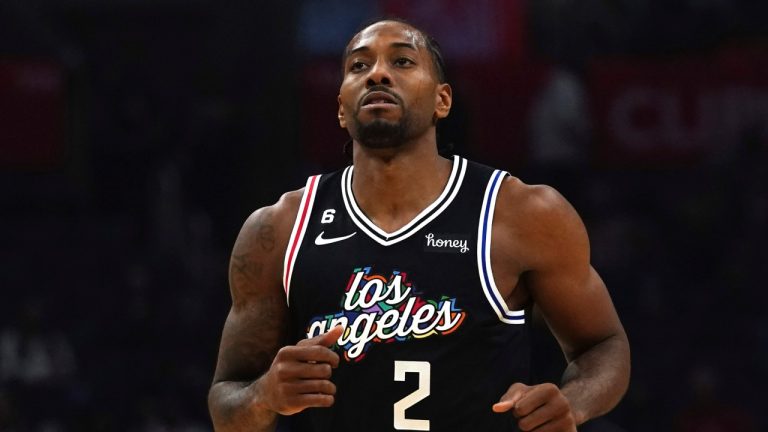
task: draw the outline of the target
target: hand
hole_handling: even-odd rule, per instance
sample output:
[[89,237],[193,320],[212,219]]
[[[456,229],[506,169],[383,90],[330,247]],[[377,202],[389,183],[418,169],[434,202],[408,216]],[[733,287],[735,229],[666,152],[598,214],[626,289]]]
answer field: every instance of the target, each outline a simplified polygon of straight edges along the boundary
[[339,355],[329,348],[338,340],[344,330],[343,326],[337,326],[327,332],[312,338],[299,341],[296,346],[286,346],[279,350],[269,369],[262,379],[262,387],[264,394],[264,401],[269,409],[283,415],[291,415],[310,407],[328,407],[333,405],[336,386],[330,380],[332,373],[332,368],[336,368],[339,363]]
[[531,386],[519,383],[514,383],[492,408],[497,413],[511,411],[518,420],[518,427],[523,431],[550,432],[576,432],[576,421],[568,400],[556,385],[549,383]]

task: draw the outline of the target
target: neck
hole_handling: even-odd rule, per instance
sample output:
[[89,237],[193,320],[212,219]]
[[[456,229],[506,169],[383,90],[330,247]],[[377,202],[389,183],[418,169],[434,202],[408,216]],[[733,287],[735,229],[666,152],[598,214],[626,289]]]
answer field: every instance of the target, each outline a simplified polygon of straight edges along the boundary
[[406,145],[392,149],[369,149],[354,141],[353,163],[355,168],[352,183],[353,193],[358,204],[371,221],[386,232],[393,232],[405,225],[436,199],[444,189],[451,171],[451,161],[440,156],[437,152],[435,141],[430,141],[416,145]]

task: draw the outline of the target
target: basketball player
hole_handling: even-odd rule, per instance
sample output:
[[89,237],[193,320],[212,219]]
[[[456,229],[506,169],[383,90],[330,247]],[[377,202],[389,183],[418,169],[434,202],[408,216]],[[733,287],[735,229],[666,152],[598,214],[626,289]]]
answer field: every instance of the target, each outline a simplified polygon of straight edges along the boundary
[[[246,220],[233,248],[230,269],[232,307],[225,324],[209,405],[216,431],[273,431],[279,418],[297,431],[531,431],[566,431],[615,407],[628,386],[629,344],[604,284],[590,264],[588,238],[579,216],[563,197],[547,186],[529,186],[506,173],[455,156],[448,160],[437,153],[435,125],[449,114],[452,101],[437,43],[418,29],[401,21],[383,20],[367,27],[351,39],[344,54],[344,76],[339,95],[338,122],[352,137],[353,165],[332,174],[310,177],[302,190],[285,194],[275,205],[257,210]],[[532,304],[539,307],[569,363],[559,384],[529,382],[528,325]]]

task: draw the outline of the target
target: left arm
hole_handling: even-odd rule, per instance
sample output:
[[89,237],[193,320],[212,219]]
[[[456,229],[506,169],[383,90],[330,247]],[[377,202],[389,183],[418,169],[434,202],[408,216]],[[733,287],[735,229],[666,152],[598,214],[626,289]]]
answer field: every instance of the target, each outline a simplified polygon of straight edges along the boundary
[[[523,270],[520,286],[538,306],[561,347],[568,363],[559,387],[553,384],[527,385],[515,382],[493,407],[496,412],[511,411],[519,419],[518,424],[523,431],[574,431],[576,426],[590,419],[606,413],[618,403],[628,387],[630,362],[628,340],[604,283],[589,263],[589,243],[584,225],[576,212],[564,198],[551,188],[543,186],[528,186],[510,178],[500,192],[494,223],[494,231],[498,222],[502,233],[512,233],[510,238],[499,238],[500,246],[517,244],[513,249],[521,252],[513,257]],[[505,229],[504,224],[511,224],[518,229]]]
[[558,340],[565,353],[568,364],[562,377],[561,390],[570,403],[578,424],[607,413],[620,401],[628,387],[630,371],[630,353],[628,340],[608,295],[604,284],[593,268],[591,272],[590,282],[596,290],[605,292],[603,297],[607,304],[603,305],[604,317],[614,323],[611,331],[607,332],[602,340],[590,342],[584,346],[571,346],[567,335],[563,336],[554,323],[549,324],[555,333]]

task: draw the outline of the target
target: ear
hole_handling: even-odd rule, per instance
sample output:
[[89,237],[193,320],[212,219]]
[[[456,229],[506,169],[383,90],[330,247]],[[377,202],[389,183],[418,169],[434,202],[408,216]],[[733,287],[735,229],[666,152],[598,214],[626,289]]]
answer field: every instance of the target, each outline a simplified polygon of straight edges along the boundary
[[436,98],[435,119],[442,119],[447,117],[450,111],[452,104],[452,89],[450,85],[446,83],[440,83],[437,88]]
[[346,129],[346,122],[343,105],[342,106],[341,100],[341,96],[339,95],[337,96],[338,106],[338,118],[339,124],[341,128]]

